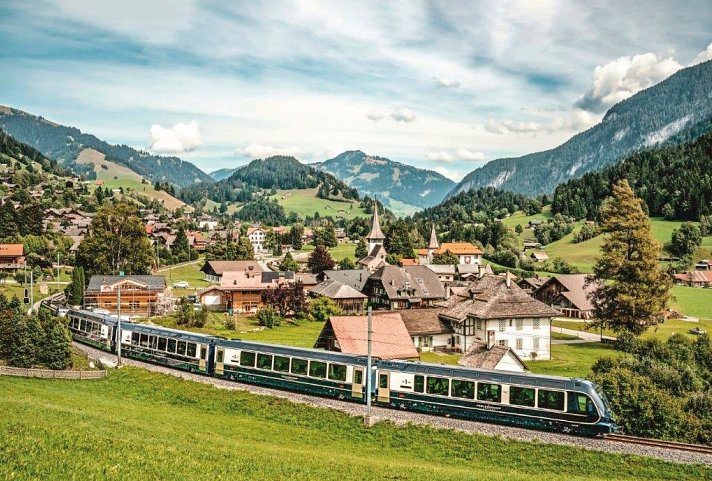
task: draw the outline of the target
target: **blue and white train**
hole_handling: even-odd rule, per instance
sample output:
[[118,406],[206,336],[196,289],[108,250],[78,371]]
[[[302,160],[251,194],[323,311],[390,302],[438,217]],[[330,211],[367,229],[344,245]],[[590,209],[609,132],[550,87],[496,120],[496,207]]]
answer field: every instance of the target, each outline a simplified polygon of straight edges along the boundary
[[82,310],[69,310],[67,314],[69,327],[76,341],[111,352],[116,352],[116,343],[120,338],[122,356],[217,378],[360,403],[366,403],[366,396],[370,396],[374,406],[543,430],[590,436],[596,436],[618,431],[605,395],[596,384],[583,379],[516,373],[414,362],[375,360],[369,387],[367,382],[365,357],[320,350],[227,339],[150,325],[122,322],[120,336],[115,318]]

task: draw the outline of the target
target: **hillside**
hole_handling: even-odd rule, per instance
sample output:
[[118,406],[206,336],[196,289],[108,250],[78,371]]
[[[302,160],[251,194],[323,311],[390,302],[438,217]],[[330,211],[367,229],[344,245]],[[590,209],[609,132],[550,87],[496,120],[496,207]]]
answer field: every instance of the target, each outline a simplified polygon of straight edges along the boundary
[[230,177],[238,168],[221,168],[221,169],[211,172],[208,174],[213,180],[218,181],[226,179]]
[[79,165],[76,160],[83,149],[90,148],[103,153],[108,160],[124,166],[152,182],[158,181],[167,182],[183,188],[198,183],[212,183],[212,178],[191,163],[172,156],[158,156],[123,145],[111,145],[88,133],[83,133],[77,128],[64,126],[16,109],[0,106],[0,127],[18,140],[35,148],[47,157],[54,159],[76,172],[86,174],[93,170]]
[[363,194],[375,196],[396,213],[409,213],[438,204],[453,187],[456,183],[436,172],[417,168],[381,157],[368,155],[360,151],[347,151],[331,159],[325,161],[317,165],[318,169],[331,174]]
[[605,167],[637,150],[657,147],[678,139],[689,139],[703,132],[697,125],[707,122],[712,113],[712,60],[681,70],[662,82],[638,93],[611,108],[600,123],[590,129],[575,136],[560,146],[550,150],[514,158],[497,159],[470,173],[453,189],[450,196],[462,191],[485,186],[491,186],[531,195],[553,192],[558,184]]

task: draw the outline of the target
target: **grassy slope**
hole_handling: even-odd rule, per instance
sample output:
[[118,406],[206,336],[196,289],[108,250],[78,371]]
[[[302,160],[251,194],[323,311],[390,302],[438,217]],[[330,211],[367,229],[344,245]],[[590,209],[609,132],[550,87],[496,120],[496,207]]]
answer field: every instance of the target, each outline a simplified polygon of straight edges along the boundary
[[[333,259],[338,262],[344,258],[349,257],[353,260],[357,260],[355,258],[356,243],[339,243],[336,247],[328,248],[328,250]],[[300,252],[312,252],[315,248],[315,246],[311,244],[305,244]]]
[[127,367],[103,381],[78,382],[0,378],[0,407],[5,415],[0,418],[0,478],[19,480],[126,480],[242,480],[246,479],[305,480],[437,479],[442,480],[484,479],[491,480],[554,480],[653,479],[698,480],[708,476],[710,471],[700,467],[670,464],[650,459],[587,451],[570,447],[527,443],[416,426],[399,427],[383,422],[370,429],[363,428],[361,420],[330,410],[292,404],[284,400],[229,391]]
[[352,219],[358,217],[368,217],[364,210],[358,206],[358,202],[344,202],[322,199],[317,197],[317,188],[312,189],[288,190],[278,190],[276,195],[271,197],[277,199],[278,203],[283,206],[287,213],[294,212],[301,218],[313,216],[316,211],[323,217],[329,216],[335,218],[339,209],[343,209],[347,212],[342,216],[347,219]]

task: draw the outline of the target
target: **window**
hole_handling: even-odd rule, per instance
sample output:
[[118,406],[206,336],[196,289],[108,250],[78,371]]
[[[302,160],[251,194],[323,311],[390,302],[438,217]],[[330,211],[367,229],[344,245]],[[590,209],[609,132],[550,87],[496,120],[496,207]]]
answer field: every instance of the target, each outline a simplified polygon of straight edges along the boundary
[[187,343],[187,347],[186,354],[188,357],[195,358],[196,356],[197,348],[196,344],[191,342],[192,343]]
[[513,325],[513,321],[511,318],[509,321],[509,327],[512,327]]
[[205,345],[201,345],[200,348],[200,359],[202,360],[206,360],[207,356],[207,348]]
[[500,332],[504,332],[506,327],[506,321],[504,320],[500,320],[499,323],[499,330]]
[[138,301],[130,301],[129,304],[129,309],[131,310],[135,310],[139,309],[140,305],[140,302]]
[[538,318],[534,318],[533,321],[532,326],[534,330],[539,330],[540,328],[540,319]]
[[517,319],[516,322],[515,327],[516,325],[516,330],[520,331],[523,330],[523,320],[521,319]]
[[424,393],[424,376],[420,375],[415,375],[414,378],[414,392]]
[[166,349],[167,343],[167,339],[162,337],[158,339],[158,350],[165,351]]
[[498,343],[499,346],[507,347],[508,345],[508,341],[506,340],[499,340]]
[[355,384],[362,385],[363,383],[363,371],[360,369],[354,369],[353,374],[353,383]]
[[139,333],[133,332],[131,336],[131,344],[135,345],[139,345]]
[[535,388],[527,388],[515,386],[510,386],[510,404],[512,405],[534,407],[535,405]]
[[149,343],[149,336],[146,334],[141,334],[140,337],[140,346],[144,347],[148,347]]
[[309,372],[310,377],[322,378],[326,378],[326,373],[327,367],[326,363],[317,361],[310,361]]
[[451,395],[454,397],[463,398],[474,399],[475,387],[475,383],[471,381],[452,380],[452,386]]
[[254,367],[255,365],[255,360],[256,356],[254,352],[241,351],[240,356],[240,365],[243,366],[250,367]]
[[224,352],[222,349],[218,349],[220,350],[217,350],[216,361],[218,363],[223,363],[224,359]]
[[518,350],[522,350],[523,348],[523,339],[521,338],[516,338],[515,347]]
[[261,369],[270,370],[272,369],[272,356],[267,354],[263,354],[259,353],[261,354],[257,354],[257,368]]
[[482,322],[481,320],[477,320],[476,323],[476,329],[478,330],[482,330]]
[[328,378],[331,380],[340,381],[344,382],[346,379],[346,366],[339,364],[329,364]]
[[289,372],[289,367],[290,361],[288,357],[278,356],[274,356],[273,370],[279,372]]
[[533,340],[533,349],[534,351],[538,351],[540,347],[540,338],[538,337],[534,337]]
[[82,319],[81,321],[80,319],[80,325],[79,330],[84,331],[86,330],[86,321]]
[[445,378],[437,377],[431,377],[429,376],[427,380],[427,394],[433,394],[438,395],[447,396],[449,391],[449,379]]
[[153,336],[149,336],[149,345],[151,349],[156,349],[158,340],[157,337],[152,335]]
[[180,355],[184,356],[186,351],[186,345],[187,345],[186,341],[178,341],[177,344],[177,348],[176,352],[179,356]]
[[301,375],[306,375],[308,370],[308,361],[303,359],[299,359],[293,358],[291,364],[291,373]]
[[379,377],[379,388],[387,389],[388,387],[388,375],[386,374],[380,374]]
[[543,409],[547,409],[563,411],[565,399],[564,392],[558,391],[552,391],[540,389],[538,392],[538,407]]
[[568,395],[568,411],[573,413],[582,414],[596,414],[597,412],[595,406],[592,401],[587,395],[579,393],[569,392]]
[[171,353],[175,353],[176,351],[176,340],[172,339],[168,339],[167,350],[167,352]]
[[477,399],[481,401],[497,402],[501,402],[501,386],[496,384],[484,383],[478,383],[477,394]]

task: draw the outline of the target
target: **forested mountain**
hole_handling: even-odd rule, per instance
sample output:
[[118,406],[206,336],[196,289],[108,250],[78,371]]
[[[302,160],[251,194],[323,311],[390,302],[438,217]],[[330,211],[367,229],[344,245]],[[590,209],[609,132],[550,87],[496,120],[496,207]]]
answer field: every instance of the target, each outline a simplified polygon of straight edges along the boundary
[[218,181],[226,179],[230,177],[238,168],[223,168],[209,173],[209,175],[213,180]]
[[106,159],[125,166],[151,181],[167,182],[183,187],[203,182],[210,183],[214,180],[191,163],[172,156],[158,156],[123,145],[111,145],[90,134],[83,133],[77,128],[60,125],[37,116],[16,109],[0,106],[0,127],[21,142],[31,145],[47,157],[58,160],[61,164],[78,173],[87,174],[93,167],[78,164],[74,161],[84,148],[92,148],[106,155]]
[[8,165],[11,161],[15,161],[25,166],[29,166],[34,162],[39,163],[43,171],[49,173],[61,176],[69,173],[61,168],[58,164],[56,160],[47,158],[39,151],[25,144],[18,141],[0,129],[0,163]]
[[310,166],[303,164],[293,157],[279,156],[266,158],[255,160],[246,165],[235,170],[229,178],[210,184],[198,185],[181,191],[181,198],[187,202],[194,202],[207,198],[219,203],[226,202],[246,202],[252,199],[254,193],[266,189],[302,189],[319,188],[318,196],[324,198],[338,198],[359,200],[358,190],[352,188],[328,173],[319,171]]
[[712,132],[708,132],[697,140],[666,148],[635,153],[623,161],[600,171],[586,174],[579,179],[574,179],[560,185],[556,188],[553,200],[552,210],[573,217],[594,219],[603,200],[611,194],[611,184],[626,177],[638,196],[644,200],[650,215],[685,220],[699,220],[700,216],[712,214]]
[[360,193],[376,196],[392,209],[396,208],[391,201],[398,201],[418,209],[429,207],[438,204],[453,187],[456,183],[436,172],[422,169],[390,160],[386,158],[368,155],[360,151],[347,151],[331,159],[325,161],[317,165],[318,169],[330,173],[350,186],[356,188]]
[[672,140],[701,134],[698,124],[707,120],[712,114],[712,60],[681,70],[661,83],[642,91],[612,107],[600,123],[588,130],[575,136],[560,146],[550,150],[518,157],[494,160],[470,173],[456,187],[451,194],[486,186],[492,186],[531,195],[552,192],[558,184],[608,166],[637,150],[663,146]]

